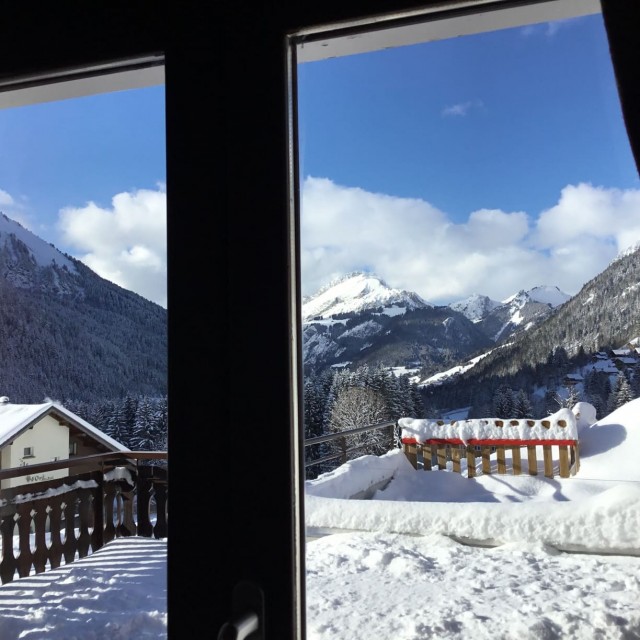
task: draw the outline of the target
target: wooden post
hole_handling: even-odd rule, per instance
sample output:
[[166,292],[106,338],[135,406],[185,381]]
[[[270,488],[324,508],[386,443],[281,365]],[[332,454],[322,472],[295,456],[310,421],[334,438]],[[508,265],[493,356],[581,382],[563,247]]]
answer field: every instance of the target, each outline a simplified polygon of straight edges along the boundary
[[543,453],[544,461],[545,477],[554,478],[553,469],[553,464],[551,446],[549,445],[543,445]]
[[452,462],[453,472],[457,473],[461,473],[461,467],[460,463],[461,453],[459,445],[454,445],[451,451],[452,453]]
[[482,446],[482,470],[483,474],[491,474],[491,469],[490,452],[491,448],[488,446]]
[[506,474],[505,450],[505,446],[499,446],[496,448],[497,458],[498,474]]
[[422,449],[423,453],[423,466],[424,470],[432,470],[432,445],[428,444],[423,445]]
[[570,474],[569,471],[569,458],[568,447],[565,445],[559,445],[559,469],[560,477],[564,478],[568,478]]
[[414,444],[403,444],[405,454],[412,466],[417,470],[417,446]]
[[513,475],[521,475],[521,452],[519,446],[514,446],[511,448],[512,450]]
[[536,449],[535,445],[527,445],[528,457],[528,461],[529,475],[537,475],[537,466]]
[[470,478],[475,477],[476,466],[475,465],[475,449],[472,445],[467,445],[466,449],[467,469],[467,477]]
[[440,470],[446,470],[446,445],[437,445],[437,463]]

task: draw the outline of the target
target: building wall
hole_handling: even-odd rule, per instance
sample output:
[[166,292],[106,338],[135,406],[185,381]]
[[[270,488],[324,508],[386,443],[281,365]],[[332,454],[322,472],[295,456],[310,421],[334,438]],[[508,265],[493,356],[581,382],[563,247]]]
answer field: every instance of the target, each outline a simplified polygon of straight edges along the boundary
[[[4,448],[1,453],[1,468],[5,469],[13,467],[24,466],[53,461],[57,459],[69,459],[69,429],[50,416],[44,416],[41,420],[14,440],[12,444]],[[44,481],[60,478],[68,475],[68,469],[61,469],[43,473],[8,479],[2,481],[2,488],[8,488],[20,485]],[[25,447],[33,447],[34,457],[23,457]]]

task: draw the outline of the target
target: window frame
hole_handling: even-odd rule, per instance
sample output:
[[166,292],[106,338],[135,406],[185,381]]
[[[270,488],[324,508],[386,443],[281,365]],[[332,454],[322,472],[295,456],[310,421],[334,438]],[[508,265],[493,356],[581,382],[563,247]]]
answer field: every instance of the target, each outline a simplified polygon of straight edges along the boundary
[[[174,514],[170,530],[168,562],[169,638],[209,637],[237,613],[232,591],[239,580],[257,583],[264,593],[264,640],[304,640],[306,634],[304,579],[304,477],[302,460],[299,322],[300,294],[295,210],[298,205],[297,170],[291,154],[297,135],[291,121],[295,102],[290,44],[292,38],[320,39],[323,32],[389,26],[393,20],[416,21],[427,12],[490,10],[535,3],[573,2],[577,0],[467,0],[377,0],[279,6],[263,1],[248,7],[238,2],[186,3],[173,0],[162,6],[149,0],[132,3],[93,3],[81,8],[73,0],[60,0],[52,5],[33,0],[5,5],[0,30],[0,83],[61,81],[54,74],[164,55],[167,132],[167,221],[169,356],[169,466]],[[248,396],[245,389],[246,363],[252,361],[261,366],[260,385]],[[216,580],[217,602],[208,590],[190,589],[187,601],[183,585],[201,582],[203,574]],[[214,513],[220,548],[212,542],[211,532],[199,528],[203,513]],[[206,436],[211,446],[195,460],[191,439]],[[630,78],[639,66],[637,51],[627,66]],[[261,489],[268,478],[271,492],[266,500]],[[258,330],[268,340],[247,340]],[[620,0],[602,0],[612,8]],[[256,319],[256,308],[269,310]],[[221,371],[225,380],[214,385]]]

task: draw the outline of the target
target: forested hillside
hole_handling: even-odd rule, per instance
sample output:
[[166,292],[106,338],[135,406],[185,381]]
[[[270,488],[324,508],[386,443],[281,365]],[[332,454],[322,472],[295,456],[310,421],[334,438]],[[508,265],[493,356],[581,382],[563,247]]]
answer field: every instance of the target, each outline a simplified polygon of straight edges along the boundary
[[166,310],[97,276],[81,263],[76,261],[78,275],[74,277],[83,285],[74,292],[56,293],[44,287],[17,287],[5,278],[0,278],[0,392],[16,403],[42,402],[45,396],[64,402],[69,399],[87,401],[122,398],[128,393],[133,395],[164,396],[167,389],[167,337]]

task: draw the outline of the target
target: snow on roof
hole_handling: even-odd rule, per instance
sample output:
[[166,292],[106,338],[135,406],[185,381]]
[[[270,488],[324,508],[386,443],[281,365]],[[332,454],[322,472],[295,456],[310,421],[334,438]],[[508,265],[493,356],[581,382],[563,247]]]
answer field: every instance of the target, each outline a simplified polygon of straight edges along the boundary
[[53,402],[48,402],[40,404],[15,404],[5,401],[0,403],[0,446],[4,445],[18,435],[23,429],[32,424],[42,417],[53,411],[60,413],[69,419],[76,426],[115,451],[128,451],[126,447],[64,407],[63,405]]
[[401,428],[401,438],[423,443],[430,439],[459,439],[466,445],[469,440],[578,440],[578,435],[576,417],[570,409],[564,408],[544,419],[536,420],[514,420],[493,418],[461,420],[445,423],[441,420],[428,419],[400,418],[397,422]]

